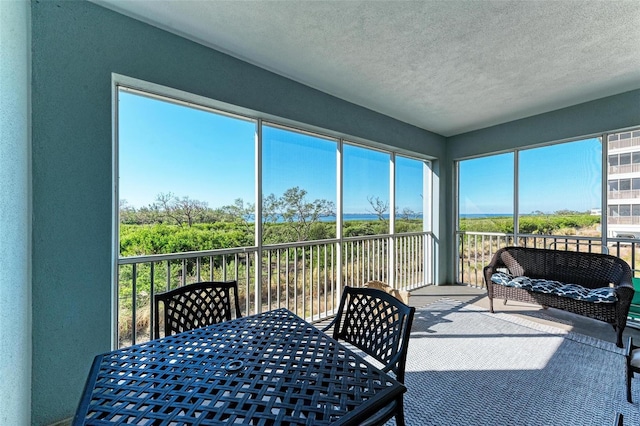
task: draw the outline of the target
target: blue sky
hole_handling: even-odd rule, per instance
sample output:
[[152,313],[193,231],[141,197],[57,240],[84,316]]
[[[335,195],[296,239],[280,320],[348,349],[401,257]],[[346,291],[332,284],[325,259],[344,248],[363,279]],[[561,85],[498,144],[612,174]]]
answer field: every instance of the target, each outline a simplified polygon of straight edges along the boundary
[[[255,122],[228,117],[197,109],[160,101],[121,91],[119,102],[119,197],[135,208],[152,204],[160,192],[207,202],[213,208],[233,204],[238,197],[248,203],[254,203]],[[519,151],[520,213],[527,214],[537,210],[549,213],[564,209],[582,211],[600,207],[601,169],[601,145],[598,138]],[[263,189],[265,197],[272,193],[279,197],[288,189],[296,186],[307,191],[307,200],[324,199],[336,203],[336,141],[312,135],[297,133],[266,124],[263,128]],[[513,213],[513,152],[463,161],[460,166],[460,213],[465,214]],[[373,213],[369,200],[376,197],[386,203],[389,199],[389,164],[390,154],[345,143],[343,155],[345,213]],[[397,155],[396,196],[398,208],[422,212],[423,193],[422,184],[424,172],[422,162]]]
[[[601,208],[601,181],[602,147],[598,137],[579,141],[519,151],[519,213],[529,214],[537,210],[547,213],[563,210],[587,211],[592,208]],[[482,214],[513,213],[514,153],[491,156],[463,161],[460,165],[460,214]]]
[[[119,194],[132,207],[142,207],[154,203],[158,194],[170,192],[179,197],[184,196],[206,202],[213,208],[232,204],[238,197],[248,203],[254,203],[255,181],[254,169],[255,153],[255,123],[156,100],[121,91],[119,95],[119,132],[118,136]],[[336,203],[336,171],[337,157],[335,141],[265,125],[263,129],[263,191],[265,196],[272,193],[279,197],[288,189],[296,186],[307,191],[307,200],[325,199]],[[388,203],[389,198],[389,154],[352,145],[344,144],[344,213],[364,213],[373,211],[367,198],[377,197]],[[415,212],[422,212],[422,162],[398,156],[396,162],[397,178],[397,204],[400,210],[408,207]]]

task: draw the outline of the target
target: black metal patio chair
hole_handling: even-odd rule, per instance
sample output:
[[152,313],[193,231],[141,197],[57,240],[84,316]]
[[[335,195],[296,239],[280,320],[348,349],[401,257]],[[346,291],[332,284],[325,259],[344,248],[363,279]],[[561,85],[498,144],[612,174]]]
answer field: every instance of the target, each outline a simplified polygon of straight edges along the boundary
[[[381,290],[372,288],[356,288],[348,286],[344,288],[337,315],[330,324],[325,327],[323,332],[333,328],[332,335],[334,339],[344,341],[356,347],[380,362],[383,366],[382,371],[391,372],[400,383],[404,383],[406,360],[410,332],[415,311],[415,307],[409,307],[393,296]],[[403,396],[401,395],[393,403],[384,407],[364,425],[381,425],[395,416],[397,426],[405,425],[404,417]]]
[[[202,282],[186,285],[154,296],[154,311],[155,315],[154,338],[160,338],[160,323],[164,323],[164,337],[173,334],[241,317],[238,293],[237,281],[228,281],[226,282]],[[160,314],[160,304],[163,304],[163,314]]]
[[613,424],[615,426],[623,426],[624,421],[624,417],[622,413],[616,413]]

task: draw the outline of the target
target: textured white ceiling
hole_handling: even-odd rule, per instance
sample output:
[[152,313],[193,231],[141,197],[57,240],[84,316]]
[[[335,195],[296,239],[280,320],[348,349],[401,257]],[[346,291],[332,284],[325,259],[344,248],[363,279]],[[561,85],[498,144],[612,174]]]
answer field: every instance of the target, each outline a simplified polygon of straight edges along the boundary
[[186,37],[338,97],[442,135],[449,136],[640,88],[640,0],[622,1],[565,0],[395,1],[259,1],[94,0],[94,2]]

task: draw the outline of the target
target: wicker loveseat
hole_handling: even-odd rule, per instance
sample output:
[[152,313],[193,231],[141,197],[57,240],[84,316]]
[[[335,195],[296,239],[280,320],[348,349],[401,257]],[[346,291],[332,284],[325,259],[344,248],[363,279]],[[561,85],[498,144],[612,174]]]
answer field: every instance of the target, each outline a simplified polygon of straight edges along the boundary
[[630,305],[634,292],[630,267],[625,261],[617,257],[605,254],[518,247],[505,247],[495,253],[490,264],[484,268],[484,277],[487,288],[491,311],[493,314],[493,299],[515,300],[560,309],[592,318],[611,324],[617,334],[616,345],[622,348],[622,334],[625,327]]

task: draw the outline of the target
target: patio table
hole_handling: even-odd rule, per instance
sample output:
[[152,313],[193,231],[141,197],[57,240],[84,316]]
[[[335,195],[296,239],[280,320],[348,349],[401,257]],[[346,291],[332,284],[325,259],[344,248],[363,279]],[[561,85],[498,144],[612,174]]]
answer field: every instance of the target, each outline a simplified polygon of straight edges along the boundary
[[110,424],[179,424],[200,425],[223,424],[272,425],[345,425],[359,424],[407,390],[403,385],[309,323],[286,309],[279,309],[201,328],[98,355],[94,360],[73,423],[77,425]]

